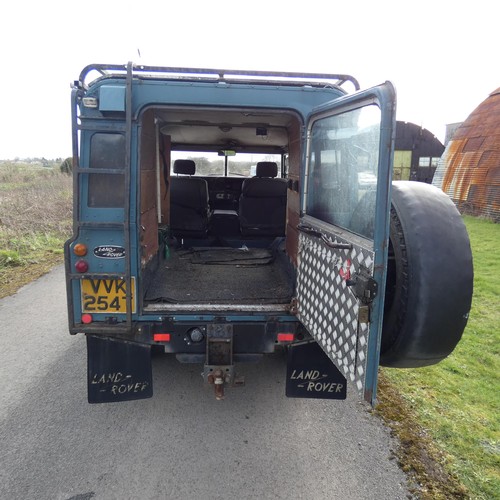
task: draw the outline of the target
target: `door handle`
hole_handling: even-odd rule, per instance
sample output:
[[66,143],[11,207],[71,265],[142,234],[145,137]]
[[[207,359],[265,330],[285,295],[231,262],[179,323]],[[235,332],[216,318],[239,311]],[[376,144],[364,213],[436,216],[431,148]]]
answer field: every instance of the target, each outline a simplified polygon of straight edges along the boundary
[[298,230],[304,233],[320,239],[330,248],[338,249],[351,250],[354,246],[350,243],[335,243],[332,239],[322,232],[309,226],[304,225],[300,223],[297,227]]

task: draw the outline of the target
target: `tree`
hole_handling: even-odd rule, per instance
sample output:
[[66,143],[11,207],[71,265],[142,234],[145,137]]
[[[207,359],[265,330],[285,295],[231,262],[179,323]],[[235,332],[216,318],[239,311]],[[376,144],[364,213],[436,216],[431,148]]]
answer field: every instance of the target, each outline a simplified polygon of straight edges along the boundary
[[61,164],[60,167],[60,171],[63,173],[71,174],[73,169],[73,164],[72,159],[71,157],[67,157]]

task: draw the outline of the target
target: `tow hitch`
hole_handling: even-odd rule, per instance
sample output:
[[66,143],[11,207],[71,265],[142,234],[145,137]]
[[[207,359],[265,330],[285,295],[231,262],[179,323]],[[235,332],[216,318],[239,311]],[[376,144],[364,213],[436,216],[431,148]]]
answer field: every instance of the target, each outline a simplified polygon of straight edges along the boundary
[[242,377],[235,377],[233,358],[233,326],[229,324],[211,324],[207,326],[207,344],[206,361],[203,374],[204,379],[208,384],[213,385],[216,399],[220,400],[224,399],[224,389],[226,384],[243,385],[244,381]]

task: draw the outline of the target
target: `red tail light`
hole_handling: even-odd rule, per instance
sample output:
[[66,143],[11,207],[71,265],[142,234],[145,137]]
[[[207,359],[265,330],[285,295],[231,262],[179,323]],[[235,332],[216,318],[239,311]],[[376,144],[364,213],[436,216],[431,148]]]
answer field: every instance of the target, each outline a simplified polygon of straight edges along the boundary
[[89,266],[88,265],[87,261],[86,261],[82,259],[80,260],[78,260],[75,264],[75,268],[77,272],[81,273],[85,273],[88,269]]

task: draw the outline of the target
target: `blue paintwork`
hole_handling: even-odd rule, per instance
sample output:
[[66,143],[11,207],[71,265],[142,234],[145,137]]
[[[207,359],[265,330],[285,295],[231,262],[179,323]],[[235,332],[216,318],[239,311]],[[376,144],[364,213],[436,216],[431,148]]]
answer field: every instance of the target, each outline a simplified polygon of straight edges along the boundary
[[[169,106],[194,106],[240,108],[264,108],[286,110],[296,113],[305,126],[315,114],[330,110],[340,110],[363,103],[377,103],[382,111],[381,145],[379,154],[380,164],[378,175],[377,204],[374,241],[375,259],[374,279],[380,284],[380,290],[385,290],[389,226],[391,171],[395,124],[395,91],[390,83],[355,94],[346,96],[340,89],[332,88],[290,87],[257,84],[171,81],[133,78],[132,87],[132,115],[130,217],[131,257],[131,275],[137,277],[139,265],[139,238],[137,226],[138,180],[137,152],[139,114],[149,107]],[[124,78],[100,78],[87,91],[85,96],[98,98],[100,109],[81,107],[81,166],[88,167],[90,138],[94,131],[84,129],[90,127],[101,132],[105,130],[124,133],[124,112],[125,92]],[[376,390],[383,308],[384,294],[380,292],[373,304],[368,350],[367,398],[373,400]],[[108,230],[102,238],[97,230],[88,231],[81,229],[77,240],[88,243],[89,248],[102,244],[123,245],[123,234],[118,230]],[[93,209],[82,204],[80,218],[84,221],[119,222],[124,220],[123,209]],[[262,322],[270,319],[268,314],[236,314],[230,315],[222,313],[228,321]],[[175,314],[175,321],[181,322],[212,321],[222,314]],[[79,281],[72,281],[73,296],[77,301],[74,305],[74,320],[80,322]],[[122,272],[123,259],[119,262],[98,262],[98,268],[108,272]],[[147,315],[134,314],[133,321],[161,321],[165,314],[152,313]],[[82,200],[86,199],[88,187],[88,176],[82,176],[80,195]],[[285,322],[298,321],[294,316],[284,314],[273,316],[273,320]],[[102,111],[118,112],[116,116],[103,116]],[[92,257],[88,259],[93,267],[97,261]],[[300,185],[304,186],[304,168]],[[76,259],[71,253],[71,267]]]
[[126,90],[125,85],[106,85],[101,87],[99,95],[99,111],[104,112],[125,112],[125,94]]
[[[248,107],[282,109],[296,112],[303,121],[313,108],[327,101],[335,100],[344,95],[342,90],[331,88],[318,89],[298,87],[293,88],[271,85],[267,86],[246,84],[214,83],[192,83],[188,85],[184,82],[144,80],[134,80],[132,90],[133,116],[135,120],[143,110],[150,106],[171,105],[179,106],[186,105],[224,107]],[[123,131],[124,114],[121,119],[109,119],[101,114],[101,109],[120,111],[121,91],[124,87],[123,79],[111,78],[100,80],[86,92],[86,96],[99,98],[99,109],[81,107],[82,129],[91,125],[97,130],[82,130],[81,146],[81,167],[87,167],[89,163],[89,149],[92,134],[106,130],[113,133]],[[137,147],[138,124],[134,120],[132,132],[130,211],[130,229],[132,248],[132,276],[138,276],[139,259],[137,250],[139,246],[136,222],[137,212],[137,160],[138,156]],[[124,216],[122,208],[92,208],[83,203],[81,207],[81,221],[122,222]],[[243,315],[226,315],[227,321],[267,321],[268,315]],[[111,241],[107,235],[101,239],[98,230],[93,230],[88,238],[89,248]],[[99,262],[99,270],[108,272],[121,271],[119,263],[107,262]],[[83,176],[80,188],[81,200],[87,199],[88,187],[88,176]],[[182,321],[195,321],[200,319],[199,314],[182,315]],[[152,316],[135,314],[132,318],[136,321],[150,321]],[[80,321],[80,303],[74,303],[75,320]],[[297,321],[294,316],[281,315],[279,321]],[[79,297],[79,283],[73,284],[74,297]],[[113,238],[113,244],[122,244],[117,233]],[[203,320],[210,321],[214,319],[215,315],[203,315]],[[71,256],[72,266],[76,259]],[[105,103],[101,104],[104,95]]]
[[[344,95],[343,91],[333,88],[313,88],[273,86],[226,83],[193,83],[187,84],[182,82],[145,80],[134,80],[132,93],[133,113],[134,118],[147,106],[170,105],[186,105],[207,106],[271,108],[295,111],[304,118],[317,106],[336,99]],[[86,95],[98,97],[101,85],[109,85],[114,86],[123,84],[122,80],[116,79],[100,80]],[[91,108],[84,108],[83,116],[94,117],[100,117],[99,111]]]

